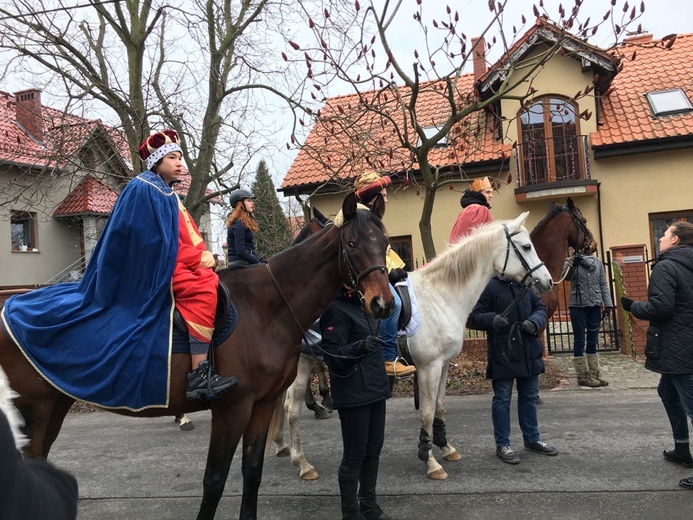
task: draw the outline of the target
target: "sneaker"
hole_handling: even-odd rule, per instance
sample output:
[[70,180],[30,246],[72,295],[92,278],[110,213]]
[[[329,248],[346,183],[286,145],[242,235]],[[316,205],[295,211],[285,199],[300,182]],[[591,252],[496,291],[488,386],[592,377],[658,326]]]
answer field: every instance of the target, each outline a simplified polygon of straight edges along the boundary
[[496,450],[496,455],[504,462],[511,464],[520,464],[520,459],[516,452],[509,446],[498,446]]
[[542,441],[536,442],[524,442],[525,449],[543,454],[543,455],[554,456],[558,454],[559,450],[552,446]]
[[416,372],[416,367],[410,365],[406,365],[398,360],[393,361],[385,361],[385,368],[387,376],[402,377],[407,376],[412,374]]
[[238,383],[237,377],[222,377],[217,374],[214,369],[210,367],[208,361],[204,361],[199,364],[197,369],[187,374],[188,382],[186,394],[187,399],[193,399],[200,398],[213,399],[234,388]]
[[693,458],[690,453],[686,454],[683,454],[674,450],[664,450],[663,455],[665,459],[671,462],[677,463],[684,467],[689,468],[693,468]]
[[693,489],[693,477],[689,477],[689,478],[682,479],[679,481],[679,485],[684,488],[691,489]]

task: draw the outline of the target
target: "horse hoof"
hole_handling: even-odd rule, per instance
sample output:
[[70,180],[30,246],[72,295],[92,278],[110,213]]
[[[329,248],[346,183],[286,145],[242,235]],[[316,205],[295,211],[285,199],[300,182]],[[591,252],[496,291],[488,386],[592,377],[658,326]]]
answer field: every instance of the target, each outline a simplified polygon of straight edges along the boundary
[[435,480],[444,480],[448,478],[448,474],[446,473],[444,469],[441,468],[433,471],[427,474],[428,478]]
[[445,461],[457,461],[461,460],[461,456],[459,452],[455,451],[443,457]]
[[286,457],[290,455],[290,448],[288,447],[286,447],[276,453],[276,456],[279,457]]
[[314,469],[310,469],[310,470],[305,472],[300,475],[301,480],[314,480],[318,478],[319,476],[316,470]]
[[327,409],[323,409],[316,411],[315,412],[315,418],[318,419],[328,419],[331,417],[330,413]]

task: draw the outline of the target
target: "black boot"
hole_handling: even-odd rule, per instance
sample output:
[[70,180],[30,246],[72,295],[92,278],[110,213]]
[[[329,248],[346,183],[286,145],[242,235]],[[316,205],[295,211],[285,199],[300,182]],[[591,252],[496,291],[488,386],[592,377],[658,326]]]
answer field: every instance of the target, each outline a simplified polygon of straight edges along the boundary
[[366,520],[392,520],[392,518],[384,513],[377,502],[376,488],[379,464],[379,458],[370,458],[363,461],[359,478],[360,483],[360,487],[358,495],[359,501],[359,506],[361,513]]
[[366,520],[359,511],[358,492],[359,476],[360,468],[352,468],[342,465],[338,469],[338,477],[341,499],[342,516],[343,520]]
[[227,377],[221,377],[215,372],[214,368],[209,366],[208,360],[199,363],[198,367],[187,375],[188,381],[186,396],[189,399],[201,398],[212,399],[218,397],[223,393],[232,389],[238,384],[238,380],[235,376]]

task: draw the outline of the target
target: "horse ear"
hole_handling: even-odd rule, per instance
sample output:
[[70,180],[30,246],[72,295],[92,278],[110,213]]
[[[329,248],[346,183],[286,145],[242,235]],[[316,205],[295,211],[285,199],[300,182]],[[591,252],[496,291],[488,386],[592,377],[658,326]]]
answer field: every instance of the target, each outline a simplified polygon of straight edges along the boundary
[[385,212],[385,204],[384,199],[381,194],[378,194],[375,199],[371,207],[371,211],[375,214],[381,219],[382,219]]
[[573,201],[572,198],[568,197],[567,202],[567,207],[572,211],[576,210],[575,209],[575,206]]
[[352,192],[347,195],[343,202],[342,211],[344,222],[350,220],[355,217],[357,206],[356,195]]
[[525,225],[525,223],[529,214],[529,210],[521,214],[515,219],[512,221],[512,225],[511,226],[514,232],[515,229],[516,230]]
[[329,219],[316,208],[314,207],[312,208],[313,216],[318,220],[323,223],[327,222]]

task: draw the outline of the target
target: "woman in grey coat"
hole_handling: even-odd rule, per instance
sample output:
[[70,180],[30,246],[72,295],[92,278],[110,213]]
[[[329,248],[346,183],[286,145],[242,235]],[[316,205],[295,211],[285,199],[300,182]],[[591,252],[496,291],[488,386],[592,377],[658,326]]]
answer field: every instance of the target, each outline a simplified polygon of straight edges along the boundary
[[[572,269],[566,277],[571,283],[569,306],[574,339],[573,350],[574,356],[573,361],[577,376],[577,381],[579,385],[591,387],[607,386],[609,382],[601,377],[597,347],[602,319],[609,314],[613,305],[603,263],[593,254],[583,254],[579,252],[572,257]],[[568,259],[564,268],[570,268],[570,259]]]

